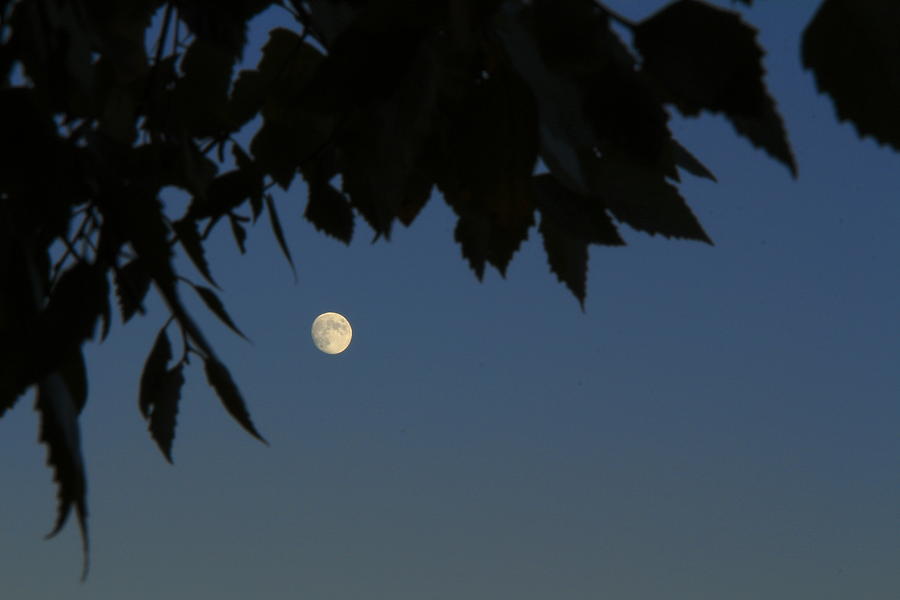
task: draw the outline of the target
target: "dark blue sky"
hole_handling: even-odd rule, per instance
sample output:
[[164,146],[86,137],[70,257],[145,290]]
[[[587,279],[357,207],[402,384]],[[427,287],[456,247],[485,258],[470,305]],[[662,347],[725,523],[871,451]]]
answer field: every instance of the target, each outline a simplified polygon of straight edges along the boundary
[[[503,280],[492,270],[479,285],[453,241],[454,217],[436,197],[413,226],[376,245],[361,219],[350,248],[320,234],[301,219],[306,193],[300,184],[276,198],[298,269],[296,285],[264,221],[250,233],[248,254],[240,257],[226,231],[216,236],[213,268],[232,316],[254,342],[248,345],[212,319],[202,321],[247,397],[255,422],[272,446],[258,444],[228,419],[194,364],[183,395],[173,467],[163,461],[137,411],[137,383],[146,354],[166,316],[156,302],[149,315],[90,348],[91,396],[83,418],[93,542],[93,569],[87,584],[80,584],[80,543],[74,525],[53,542],[40,539],[53,522],[54,493],[28,400],[0,422],[4,508],[0,524],[3,598],[218,598],[535,599],[894,599],[900,586],[897,526],[900,395],[900,202],[900,155],[858,138],[850,125],[836,123],[831,101],[818,94],[799,60],[798,39],[817,2],[761,2],[743,14],[761,29],[768,83],[785,120],[799,167],[799,179],[741,139],[721,117],[673,121],[676,134],[720,179],[715,184],[685,175],[681,189],[716,246],[649,237],[624,228],[627,248],[592,248],[585,312],[551,273],[535,229]],[[344,313],[355,327],[353,345],[341,356],[315,351],[308,334],[311,320],[325,310]],[[663,2],[609,2],[629,18],[643,18]]]

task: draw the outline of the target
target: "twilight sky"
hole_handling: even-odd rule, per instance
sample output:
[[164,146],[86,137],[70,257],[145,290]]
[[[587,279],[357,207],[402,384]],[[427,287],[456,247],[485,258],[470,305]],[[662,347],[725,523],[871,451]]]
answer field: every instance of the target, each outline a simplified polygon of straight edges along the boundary
[[[137,386],[143,362],[165,315],[157,301],[144,319],[114,329],[107,343],[87,346],[92,389],[82,421],[90,488],[92,572],[80,585],[80,542],[74,522],[52,542],[41,539],[54,520],[55,495],[29,397],[1,421],[0,597],[13,599],[306,598],[321,600],[585,599],[636,600],[895,599],[900,588],[897,508],[900,504],[900,317],[900,155],[858,138],[850,125],[836,123],[831,101],[818,94],[799,60],[799,36],[818,2],[760,2],[742,14],[760,29],[769,85],[785,120],[801,174],[798,178],[740,138],[723,118],[673,119],[674,132],[717,176],[719,184],[685,175],[681,190],[717,246],[650,237],[622,227],[628,247],[591,249],[586,312],[550,272],[535,229],[502,280],[493,270],[478,284],[453,241],[454,217],[435,197],[411,229],[397,228],[391,242],[376,242],[361,218],[351,247],[327,238],[301,219],[306,194],[301,183],[276,198],[299,272],[296,285],[264,220],[250,232],[248,255],[240,256],[224,227],[216,238],[212,266],[230,313],[253,342],[249,345],[194,306],[206,332],[230,367],[270,448],[252,439],[226,416],[194,361],[183,393],[172,467],[160,455],[137,410]],[[347,315],[355,337],[347,352],[330,357],[315,350],[308,333],[313,317],[329,310]],[[665,3],[621,0],[607,3],[628,18],[641,19]],[[258,22],[260,33],[277,20],[289,22],[278,12]]]

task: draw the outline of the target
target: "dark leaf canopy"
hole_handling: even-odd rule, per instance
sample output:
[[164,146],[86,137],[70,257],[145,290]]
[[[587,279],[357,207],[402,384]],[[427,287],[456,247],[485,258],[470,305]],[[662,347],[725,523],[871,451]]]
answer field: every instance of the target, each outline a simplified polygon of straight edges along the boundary
[[[241,336],[216,284],[206,239],[217,226],[229,230],[241,252],[248,252],[248,229],[267,213],[268,226],[292,269],[295,265],[281,215],[303,215],[318,231],[350,244],[360,216],[377,238],[389,238],[397,223],[410,227],[427,202],[439,195],[456,213],[454,239],[478,279],[492,266],[502,276],[533,229],[541,237],[550,269],[584,307],[591,246],[624,246],[621,227],[670,238],[712,243],[678,187],[683,174],[715,180],[713,173],[668,128],[672,110],[690,116],[706,112],[724,115],[738,134],[797,174],[786,128],[765,82],[764,55],[755,31],[737,12],[697,0],[674,0],[641,22],[632,22],[595,0],[321,0],[277,2],[270,0],[21,0],[0,3],[0,267],[0,417],[30,388],[36,389],[41,435],[60,494],[55,533],[74,509],[87,544],[87,511],[78,419],[88,394],[81,346],[109,332],[113,293],[124,324],[141,312],[152,289],[170,313],[148,355],[139,384],[139,409],[165,458],[171,461],[180,394],[191,355],[202,361],[206,379],[228,413],[249,433],[262,441],[236,382],[180,299],[185,286],[195,290],[208,312]],[[839,118],[893,149],[900,149],[900,4],[892,0],[824,0],[802,38],[802,58],[821,90],[833,97]],[[280,26],[266,33],[257,65],[244,62],[249,20],[265,10],[281,11]],[[271,189],[296,186],[299,174],[307,193],[292,193],[277,210]],[[171,187],[190,197],[185,211],[166,199]]]

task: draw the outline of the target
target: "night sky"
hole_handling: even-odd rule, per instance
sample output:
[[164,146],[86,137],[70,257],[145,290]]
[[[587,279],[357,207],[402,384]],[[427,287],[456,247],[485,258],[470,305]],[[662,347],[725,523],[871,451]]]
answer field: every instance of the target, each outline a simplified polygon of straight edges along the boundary
[[[350,247],[325,236],[301,219],[306,200],[301,180],[275,197],[298,270],[296,283],[264,219],[250,232],[247,255],[239,255],[225,226],[214,237],[209,255],[228,310],[253,343],[240,340],[193,301],[194,313],[230,368],[269,447],[249,437],[222,409],[194,359],[183,394],[172,467],[163,460],[137,409],[137,386],[145,358],[167,314],[154,299],[147,316],[114,330],[106,343],[87,345],[91,390],[82,421],[89,485],[92,568],[82,585],[80,539],[74,522],[55,540],[42,540],[54,520],[55,494],[30,395],[1,421],[0,597],[13,599],[306,598],[321,600],[586,599],[634,600],[895,599],[900,588],[900,538],[897,527],[900,399],[900,156],[836,121],[831,100],[819,94],[799,58],[799,37],[817,2],[762,2],[741,12],[760,29],[768,83],[786,123],[799,168],[799,179],[735,133],[723,117],[673,118],[675,136],[717,175],[717,184],[685,174],[681,190],[716,245],[649,237],[622,226],[625,248],[592,247],[585,311],[550,271],[535,228],[503,278],[491,269],[479,284],[453,240],[454,215],[436,196],[413,225],[377,242],[361,218]],[[346,314],[354,328],[353,342],[345,353],[329,357],[314,348],[308,331],[315,316],[328,310]],[[643,19],[663,2],[608,2],[629,19]],[[275,20],[291,25],[281,11],[257,21],[256,47]],[[172,212],[183,210],[184,199],[172,196]]]

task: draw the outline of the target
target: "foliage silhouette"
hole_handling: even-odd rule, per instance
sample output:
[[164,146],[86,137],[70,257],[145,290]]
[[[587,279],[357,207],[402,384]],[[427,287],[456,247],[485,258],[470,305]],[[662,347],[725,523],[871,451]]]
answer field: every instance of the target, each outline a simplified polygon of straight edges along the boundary
[[[171,460],[180,391],[190,353],[202,358],[207,379],[231,416],[261,441],[234,380],[181,302],[180,291],[186,282],[226,326],[243,336],[213,290],[178,275],[171,261],[178,245],[207,282],[217,288],[203,244],[212,229],[226,219],[242,253],[247,224],[267,212],[274,237],[294,267],[269,187],[288,189],[299,174],[309,187],[305,218],[323,233],[349,244],[358,213],[379,236],[389,237],[396,220],[408,227],[436,188],[458,216],[454,237],[479,280],[489,264],[502,274],[537,220],[551,270],[584,305],[589,244],[623,245],[617,224],[668,237],[712,242],[678,191],[681,171],[714,180],[713,174],[672,136],[667,125],[671,108],[689,117],[704,111],[724,114],[738,133],[796,174],[797,168],[781,118],[767,89],[756,33],[736,12],[697,0],[676,0],[640,23],[631,23],[595,0],[448,0],[429,2],[390,0],[239,0],[223,3],[200,0],[3,0],[0,4],[0,154],[0,417],[32,386],[60,497],[55,534],[74,507],[87,551],[85,481],[77,420],[88,394],[81,344],[109,332],[111,282],[124,323],[140,312],[152,286],[171,312],[147,358],[140,384],[139,407],[166,460]],[[833,97],[839,119],[851,121],[860,133],[900,151],[900,36],[900,5],[892,0],[824,0],[802,38],[802,58],[821,90]],[[272,29],[257,67],[238,71],[249,20],[270,7],[293,15],[293,26]],[[187,210],[175,220],[159,197],[171,185],[191,195]],[[183,350],[171,368],[173,330],[179,331]],[[248,123],[256,127],[246,148],[235,137]],[[625,29],[634,36],[631,46],[617,33]],[[540,160],[549,172],[534,173]]]

